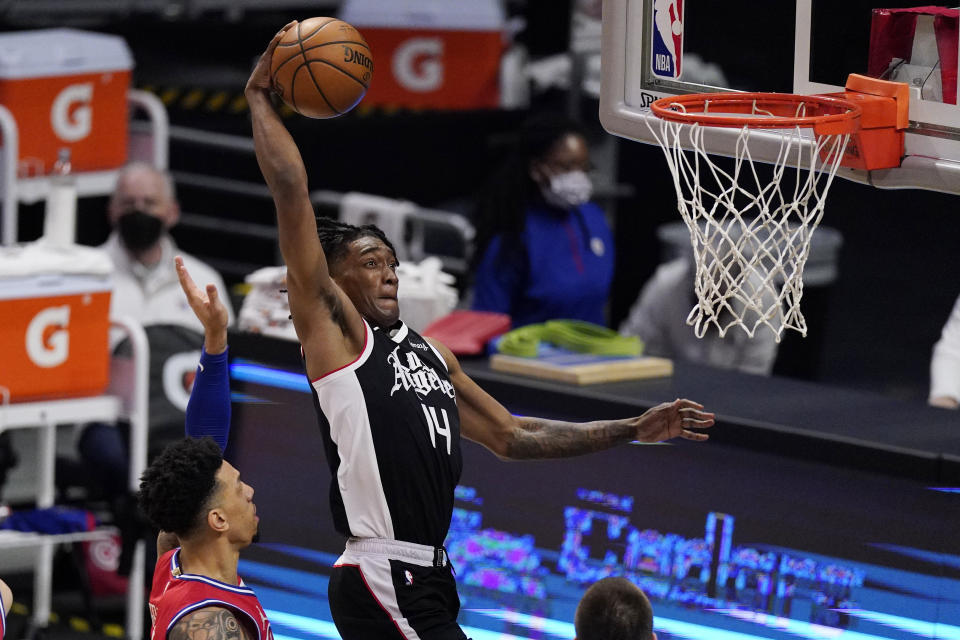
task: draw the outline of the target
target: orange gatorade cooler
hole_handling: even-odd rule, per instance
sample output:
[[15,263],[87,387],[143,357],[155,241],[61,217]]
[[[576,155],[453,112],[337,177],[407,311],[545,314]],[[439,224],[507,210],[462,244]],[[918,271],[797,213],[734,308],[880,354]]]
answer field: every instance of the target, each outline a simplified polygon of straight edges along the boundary
[[109,379],[109,356],[108,339],[112,265],[107,257],[98,251],[84,246],[51,251],[40,242],[0,249],[0,388],[0,394],[8,393],[11,402],[100,394],[106,389]]
[[373,78],[362,103],[370,106],[462,110],[500,107],[500,65],[505,46],[506,20],[498,0],[473,0],[467,3],[444,0],[408,0],[386,3],[381,0],[344,0],[341,9],[342,19],[359,29],[370,47],[374,64]]
[[107,170],[121,166],[126,161],[128,120],[127,96],[133,63],[129,49],[122,37],[69,29],[45,29],[0,34],[0,103],[10,110],[16,122],[19,135],[19,177],[49,174],[60,148],[70,148],[73,171]]

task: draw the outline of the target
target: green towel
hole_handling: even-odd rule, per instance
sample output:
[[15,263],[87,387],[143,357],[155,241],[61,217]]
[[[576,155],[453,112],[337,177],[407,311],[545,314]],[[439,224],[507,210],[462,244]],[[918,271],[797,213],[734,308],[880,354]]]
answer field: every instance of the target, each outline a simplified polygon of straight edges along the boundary
[[498,345],[498,350],[503,354],[525,357],[536,357],[539,342],[544,341],[575,352],[612,356],[637,356],[641,354],[643,346],[642,340],[634,336],[623,336],[615,331],[592,323],[575,320],[553,320],[545,323],[529,325],[515,329],[503,335]]

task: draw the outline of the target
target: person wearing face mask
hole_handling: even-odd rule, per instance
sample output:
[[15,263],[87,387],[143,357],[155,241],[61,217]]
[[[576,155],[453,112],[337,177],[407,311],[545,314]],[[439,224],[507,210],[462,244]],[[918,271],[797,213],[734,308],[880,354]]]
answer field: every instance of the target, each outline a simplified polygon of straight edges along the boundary
[[513,153],[494,175],[480,197],[474,218],[477,229],[473,309],[508,313],[515,327],[555,319],[574,319],[605,325],[605,309],[613,274],[614,259],[612,234],[603,211],[591,201],[590,159],[586,137],[576,123],[556,115],[541,115],[528,120],[521,128]]
[[[108,215],[113,231],[103,246],[115,265],[113,294],[111,300],[111,316],[131,316],[146,327],[153,325],[176,325],[202,333],[203,328],[183,298],[174,266],[174,255],[182,255],[187,268],[202,282],[215,284],[221,292],[226,290],[222,279],[216,271],[199,260],[179,250],[167,231],[179,221],[179,209],[170,175],[145,163],[130,163],[121,170],[108,206]],[[111,350],[116,346],[122,334],[111,334]],[[233,315],[229,302],[225,301],[232,323]]]
[[[174,260],[178,255],[201,285],[212,284],[220,291],[226,291],[223,280],[215,270],[178,249],[168,232],[179,220],[179,207],[170,175],[146,163],[136,162],[122,167],[106,211],[113,230],[102,247],[114,264],[110,317],[130,316],[144,326],[150,350],[150,369],[148,458],[152,459],[165,445],[182,437],[185,409],[193,376],[193,364],[203,342],[204,327],[183,296]],[[75,470],[79,481],[108,500],[116,524],[122,530],[126,553],[137,523],[135,502],[128,490],[129,425],[125,420],[115,424],[96,422],[83,425],[76,444],[82,468]],[[113,329],[110,335],[110,349],[113,354],[126,354],[130,348],[123,330]],[[234,316],[228,300],[224,297],[223,302],[231,324]]]

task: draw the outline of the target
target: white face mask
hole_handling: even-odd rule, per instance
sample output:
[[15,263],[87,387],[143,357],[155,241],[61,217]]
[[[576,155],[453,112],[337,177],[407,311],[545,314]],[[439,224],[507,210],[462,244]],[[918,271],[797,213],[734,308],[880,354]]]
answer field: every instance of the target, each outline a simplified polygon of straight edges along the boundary
[[576,207],[588,201],[592,195],[593,185],[587,174],[581,170],[575,170],[550,176],[549,186],[541,185],[541,191],[544,198],[551,205],[565,209]]

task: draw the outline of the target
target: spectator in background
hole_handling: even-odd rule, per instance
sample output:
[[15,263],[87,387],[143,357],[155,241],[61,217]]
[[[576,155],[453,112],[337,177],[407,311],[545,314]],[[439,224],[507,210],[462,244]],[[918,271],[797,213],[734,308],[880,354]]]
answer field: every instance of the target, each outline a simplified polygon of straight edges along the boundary
[[623,334],[637,336],[644,342],[644,355],[683,359],[719,368],[732,369],[751,374],[770,375],[776,359],[778,346],[774,332],[763,326],[757,328],[752,338],[739,327],[731,327],[722,339],[715,326],[710,326],[702,338],[697,338],[694,328],[686,323],[686,319],[697,302],[694,286],[694,270],[691,256],[683,256],[661,264],[643,287],[639,296],[618,331]]
[[[114,230],[102,247],[114,263],[114,289],[111,300],[111,317],[130,316],[145,326],[151,351],[150,420],[149,444],[153,455],[166,444],[182,437],[183,419],[195,362],[201,345],[203,326],[183,296],[174,262],[174,255],[182,256],[184,263],[201,283],[212,283],[219,291],[225,291],[223,280],[216,271],[199,260],[180,251],[167,232],[178,222],[180,212],[170,174],[145,163],[134,162],[120,170],[115,190],[109,201],[108,216]],[[111,500],[127,494],[128,472],[128,427],[94,423],[85,428],[78,442],[80,454]],[[111,334],[111,349],[116,350],[123,336]],[[231,323],[234,315],[228,301],[222,300]],[[172,366],[182,361],[181,370],[174,371]],[[174,378],[181,384],[170,384]]]
[[477,235],[473,309],[506,313],[512,317],[514,327],[561,318],[582,320],[605,326],[605,308],[612,280],[614,262],[612,233],[602,210],[591,201],[590,159],[586,137],[576,123],[558,116],[541,115],[523,124],[511,156],[496,173],[480,197],[474,219]]
[[[169,443],[182,438],[185,411],[202,341],[203,326],[183,296],[174,262],[174,255],[181,255],[185,264],[201,283],[212,283],[219,291],[225,291],[223,279],[213,268],[179,250],[168,232],[178,222],[180,212],[171,175],[146,163],[134,162],[122,168],[108,206],[108,215],[113,231],[101,248],[108,254],[114,265],[111,317],[130,316],[144,326],[149,344],[150,358],[148,459],[152,459]],[[92,488],[102,490],[103,497],[110,502],[116,520],[122,529],[134,520],[134,507],[129,488],[129,424],[122,422],[117,424],[93,423],[84,426],[76,446],[85,467],[86,480],[93,479]],[[110,347],[113,352],[123,354],[128,348],[122,331],[112,329]],[[233,313],[227,300],[223,300],[229,320],[233,321]]]
[[623,577],[607,577],[596,582],[586,591],[576,609],[575,622],[576,640],[656,640],[656,635],[653,631],[653,612],[649,600],[640,588]]
[[934,347],[930,368],[931,380],[929,398],[929,404],[938,407],[956,409],[960,406],[960,297],[958,297],[950,315],[942,330],[941,337]]
[[[108,206],[108,215],[113,231],[102,247],[112,259],[115,268],[113,293],[111,301],[111,317],[130,316],[145,326],[161,324],[180,325],[201,333],[203,328],[183,298],[174,266],[174,255],[182,255],[187,267],[199,281],[213,283],[221,292],[226,290],[222,279],[216,271],[199,260],[179,250],[168,232],[179,220],[180,211],[172,178],[168,173],[141,162],[127,164],[121,171]],[[112,335],[111,348],[115,347],[120,338]],[[232,321],[234,315],[228,303],[224,300]]]

